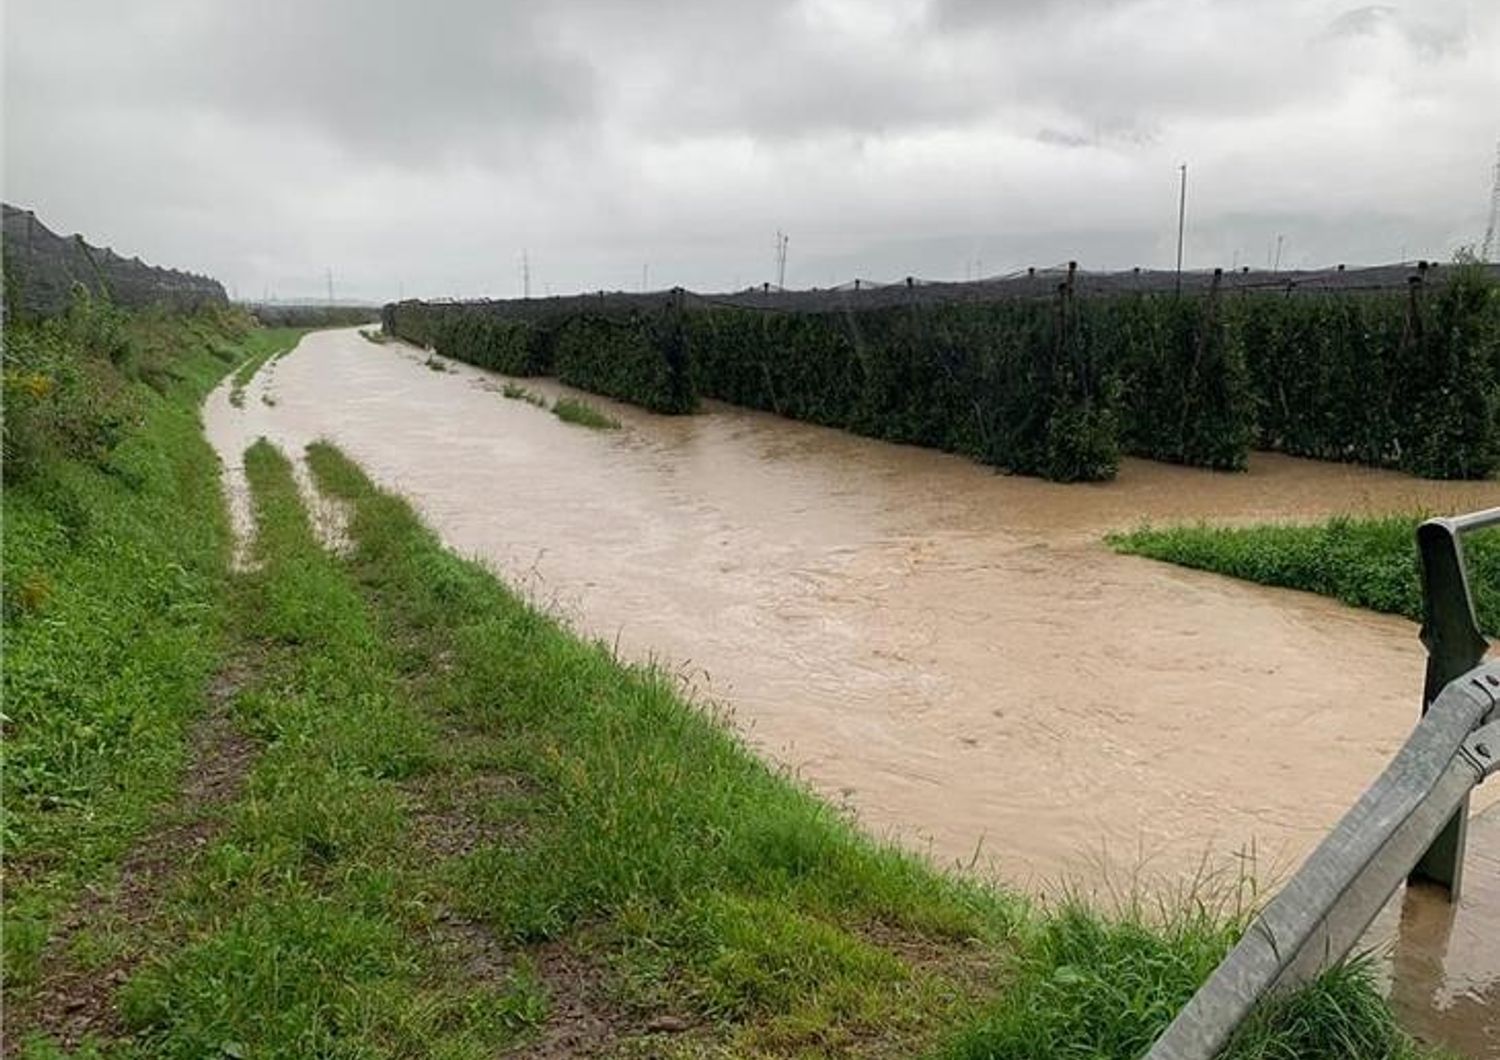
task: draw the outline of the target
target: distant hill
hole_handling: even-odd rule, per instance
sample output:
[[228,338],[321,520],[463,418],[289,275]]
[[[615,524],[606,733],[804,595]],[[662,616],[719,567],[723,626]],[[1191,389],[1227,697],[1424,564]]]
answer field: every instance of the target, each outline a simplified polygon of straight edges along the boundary
[[64,237],[53,232],[38,220],[33,212],[3,204],[3,261],[6,297],[17,302],[13,309],[48,316],[66,308],[77,285],[97,296],[106,296],[116,304],[135,308],[159,304],[182,310],[212,304],[228,304],[224,287],[208,276],[144,264],[139,258],[124,258],[109,248],[93,247],[79,235]]

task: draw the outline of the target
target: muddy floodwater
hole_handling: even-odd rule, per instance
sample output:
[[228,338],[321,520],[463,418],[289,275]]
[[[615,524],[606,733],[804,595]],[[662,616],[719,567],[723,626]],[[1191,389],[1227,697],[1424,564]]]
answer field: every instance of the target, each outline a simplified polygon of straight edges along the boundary
[[[453,548],[477,556],[581,630],[677,671],[703,695],[725,706],[752,745],[855,813],[866,829],[1038,893],[1168,886],[1202,872],[1238,871],[1244,857],[1268,883],[1290,871],[1397,750],[1416,717],[1424,660],[1414,624],[1301,593],[1273,590],[1110,552],[1101,535],[1148,521],[1301,519],[1399,509],[1469,510],[1498,502],[1500,484],[1439,484],[1374,470],[1257,454],[1247,474],[1222,474],[1127,459],[1114,483],[1065,486],[1005,475],[961,459],[711,403],[698,416],[664,417],[590,397],[622,422],[620,431],[588,431],[500,393],[498,377],[455,363],[437,372],[411,347],[372,344],[353,331],[316,333],[260,374],[235,409],[221,387],[205,409],[209,431],[237,491],[240,453],[261,434],[295,455],[314,438],[334,440],[378,481],[407,495]],[[1442,902],[1393,903],[1372,934],[1372,944],[1395,942],[1393,996],[1409,1026],[1479,1056],[1500,1058],[1500,811],[1493,791],[1480,789],[1465,903],[1455,913]],[[568,391],[547,380],[524,383],[551,398]]]

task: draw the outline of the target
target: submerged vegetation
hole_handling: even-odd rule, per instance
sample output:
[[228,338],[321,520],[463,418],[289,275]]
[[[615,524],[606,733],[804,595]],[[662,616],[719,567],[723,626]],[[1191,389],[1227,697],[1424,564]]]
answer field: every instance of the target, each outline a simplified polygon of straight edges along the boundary
[[294,348],[307,329],[288,328],[257,328],[248,333],[245,341],[249,346],[250,354],[234,372],[229,397],[230,403],[237,408],[243,407],[245,398],[245,387],[266,362],[280,357]]
[[595,429],[616,429],[620,427],[620,422],[585,400],[567,397],[557,399],[553,404],[551,412],[562,421]]
[[538,407],[546,407],[547,403],[546,398],[524,386],[507,380],[503,385],[501,392],[503,397],[513,400],[519,400]]
[[[1421,514],[1361,518],[1339,517],[1318,525],[1270,525],[1240,528],[1199,525],[1142,529],[1110,536],[1109,541],[1116,550],[1279,587],[1304,590],[1330,596],[1352,605],[1422,620],[1420,573],[1414,536]],[[1464,537],[1465,560],[1480,626],[1491,635],[1500,635],[1500,531],[1488,530]]]

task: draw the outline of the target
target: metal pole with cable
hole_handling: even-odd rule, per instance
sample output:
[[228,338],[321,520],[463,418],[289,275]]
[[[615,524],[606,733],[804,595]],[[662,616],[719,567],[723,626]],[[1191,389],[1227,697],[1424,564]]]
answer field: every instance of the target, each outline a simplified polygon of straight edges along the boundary
[[1186,176],[1187,170],[1186,164],[1180,164],[1179,228],[1177,242],[1175,292],[1180,294],[1181,289],[1185,219]]

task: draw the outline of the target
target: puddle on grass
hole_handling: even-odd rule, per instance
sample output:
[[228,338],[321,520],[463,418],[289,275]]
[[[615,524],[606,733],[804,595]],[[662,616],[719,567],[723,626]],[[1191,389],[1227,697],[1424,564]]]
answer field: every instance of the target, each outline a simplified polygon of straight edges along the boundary
[[[457,363],[437,373],[410,347],[371,344],[353,330],[315,333],[276,365],[276,405],[264,404],[251,386],[241,410],[216,393],[206,410],[210,435],[226,458],[263,433],[293,455],[318,436],[334,440],[382,484],[405,493],[452,547],[483,559],[546,606],[635,659],[658,658],[729,709],[750,743],[850,809],[870,831],[1040,892],[1060,882],[1153,886],[1204,871],[1236,873],[1251,848],[1259,876],[1285,876],[1387,762],[1416,720],[1424,663],[1414,624],[1305,594],[1277,591],[1109,552],[1101,535],[1148,521],[1306,519],[1369,511],[1474,509],[1496,501],[1496,483],[1435,483],[1375,470],[1260,454],[1237,476],[1127,459],[1114,483],[1066,486],[1004,475],[949,454],[892,445],[719,404],[691,417],[663,417],[588,395],[624,425],[617,431],[587,431],[499,393],[500,378]],[[1489,827],[1475,842],[1468,897],[1446,944],[1412,944],[1395,958],[1398,1004],[1414,1028],[1474,1001],[1458,1024],[1494,1039],[1497,933],[1465,911],[1500,903],[1478,878],[1493,871],[1500,840]],[[548,380],[524,381],[550,399],[571,391]],[[1418,910],[1407,937],[1434,937]],[[1472,921],[1478,942],[1459,944]],[[1473,1055],[1500,1057],[1492,1043]]]

